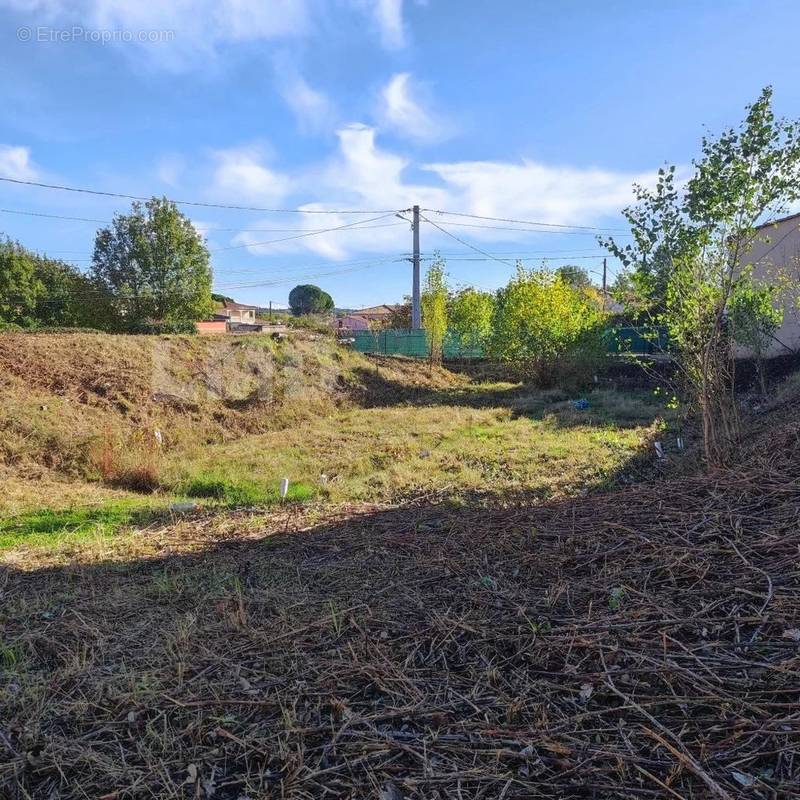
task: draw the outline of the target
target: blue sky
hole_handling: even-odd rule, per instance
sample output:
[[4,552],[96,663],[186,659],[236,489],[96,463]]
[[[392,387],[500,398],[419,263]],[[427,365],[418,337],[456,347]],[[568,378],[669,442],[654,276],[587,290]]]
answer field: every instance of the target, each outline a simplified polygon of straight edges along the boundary
[[[410,226],[390,212],[418,204],[434,210],[566,225],[619,228],[632,181],[647,182],[662,162],[689,165],[703,133],[736,123],[764,85],[773,84],[777,113],[800,118],[800,73],[796,41],[800,11],[796,2],[728,0],[682,2],[487,0],[175,0],[161,8],[136,0],[0,0],[0,176],[122,193],[264,208],[370,212],[360,214],[271,213],[191,206],[183,207],[207,239],[218,289],[243,301],[282,303],[297,282],[315,282],[331,293],[339,307],[398,301],[410,291]],[[598,272],[603,254],[587,231],[515,225],[424,212],[463,244],[427,222],[421,229],[424,257],[438,249],[446,255],[452,283],[494,288],[505,282],[518,255],[531,265],[572,262]],[[88,268],[97,222],[55,219],[31,213],[107,220],[130,205],[125,200],[0,183],[0,231],[30,247]],[[277,242],[273,240],[357,222],[351,228]]]

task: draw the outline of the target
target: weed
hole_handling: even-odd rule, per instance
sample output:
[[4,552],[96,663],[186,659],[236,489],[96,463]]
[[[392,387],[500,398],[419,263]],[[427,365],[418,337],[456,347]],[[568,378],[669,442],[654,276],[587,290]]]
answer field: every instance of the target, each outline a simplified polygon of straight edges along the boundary
[[339,614],[337,610],[336,606],[332,600],[329,600],[329,606],[331,614],[332,625],[335,632],[337,636],[341,636],[342,626],[342,622]]
[[626,596],[626,592],[624,587],[615,587],[610,592],[608,601],[609,607],[612,611],[618,611],[622,606]]

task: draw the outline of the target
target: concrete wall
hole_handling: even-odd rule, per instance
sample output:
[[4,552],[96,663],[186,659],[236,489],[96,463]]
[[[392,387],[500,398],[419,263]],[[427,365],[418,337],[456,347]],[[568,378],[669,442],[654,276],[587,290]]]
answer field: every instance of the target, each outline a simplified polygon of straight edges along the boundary
[[[754,277],[757,281],[779,286],[784,285],[787,280],[796,286],[800,284],[800,214],[777,222],[760,230],[757,239],[748,255],[743,261],[743,265],[752,264]],[[766,355],[772,357],[800,351],[800,299],[796,290],[786,292],[781,298],[784,308],[784,321]],[[744,357],[752,355],[742,348],[737,348],[737,355]]]

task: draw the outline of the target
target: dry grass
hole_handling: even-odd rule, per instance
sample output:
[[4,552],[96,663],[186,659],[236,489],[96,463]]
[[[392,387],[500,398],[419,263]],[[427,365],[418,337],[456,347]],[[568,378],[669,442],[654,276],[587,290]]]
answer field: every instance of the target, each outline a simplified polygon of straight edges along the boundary
[[406,504],[395,508],[344,508],[320,521],[296,511],[198,516],[176,524],[145,527],[94,560],[53,569],[31,559],[0,574],[1,677],[0,682],[0,793],[11,798],[212,798],[216,800],[330,797],[423,800],[454,798],[779,798],[796,796],[800,778],[800,664],[795,637],[800,610],[798,511],[800,504],[800,427],[791,413],[751,446],[739,471],[672,481],[533,507],[498,507],[494,502]]

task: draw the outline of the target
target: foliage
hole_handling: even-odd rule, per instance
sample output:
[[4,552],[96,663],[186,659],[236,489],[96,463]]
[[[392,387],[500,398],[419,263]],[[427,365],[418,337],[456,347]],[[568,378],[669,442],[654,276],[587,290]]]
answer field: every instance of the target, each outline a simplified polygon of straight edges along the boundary
[[289,317],[286,321],[287,326],[294,329],[306,330],[314,333],[323,334],[331,334],[332,331],[329,318],[325,316],[317,314],[305,314],[303,315]]
[[445,263],[437,253],[427,272],[424,286],[421,295],[421,306],[423,326],[427,332],[430,349],[430,358],[432,363],[441,363],[444,339],[447,332],[448,322],[448,289],[445,270]]
[[586,289],[592,286],[592,282],[589,274],[587,270],[581,267],[573,265],[563,265],[555,270],[556,274],[563,278],[564,280],[576,289]]
[[148,320],[137,323],[128,328],[128,332],[135,334],[150,335],[163,335],[176,334],[193,335],[197,333],[197,329],[194,322],[188,319],[175,319],[177,320],[160,321]]
[[294,287],[289,294],[289,305],[292,312],[295,316],[332,312],[334,308],[334,302],[331,296],[315,285],[306,284]]
[[763,369],[763,353],[768,347],[773,337],[783,322],[783,309],[774,306],[778,287],[754,284],[751,278],[742,278],[737,283],[733,290],[730,302],[729,317],[733,337],[738,344],[750,349],[755,359],[762,393],[766,391]]
[[412,321],[411,297],[406,296],[403,303],[395,307],[390,314],[386,327],[390,329],[401,330],[410,330]]
[[108,298],[103,289],[72,265],[37,254],[10,240],[0,242],[0,321],[25,328],[58,327],[75,327],[108,329],[112,327]]
[[485,347],[491,335],[495,302],[493,294],[469,287],[461,290],[452,297],[448,312],[449,330],[456,336],[463,347],[472,348],[478,348]]
[[165,198],[153,198],[144,204],[134,201],[130,214],[117,214],[110,226],[99,230],[95,240],[92,272],[95,279],[111,296],[116,316],[123,327],[131,328],[148,320],[171,323],[184,320],[194,321],[206,317],[212,310],[211,288],[212,276],[207,248],[189,219],[179,211],[175,203]]
[[633,235],[633,243],[621,246],[611,239],[602,242],[628,267],[640,307],[653,321],[666,323],[671,341],[677,348],[682,375],[702,416],[705,450],[709,464],[725,463],[740,435],[733,390],[731,341],[726,321],[736,289],[749,267],[748,259],[754,243],[767,235],[756,226],[766,217],[776,215],[800,195],[800,124],[775,119],[771,106],[772,91],[768,86],[747,110],[746,120],[736,129],[729,129],[716,138],[702,138],[701,158],[693,163],[694,173],[681,192],[676,186],[675,167],[660,170],[655,190],[636,187],[637,205],[624,211]]
[[537,385],[544,387],[552,385],[569,370],[576,379],[582,379],[595,370],[605,354],[603,335],[603,314],[583,293],[572,286],[561,276],[545,270],[527,270],[519,264],[516,275],[504,289],[498,290],[493,332],[489,342],[489,352],[494,357],[520,365],[528,378]]

